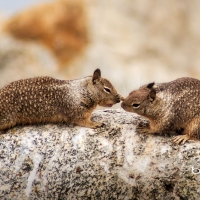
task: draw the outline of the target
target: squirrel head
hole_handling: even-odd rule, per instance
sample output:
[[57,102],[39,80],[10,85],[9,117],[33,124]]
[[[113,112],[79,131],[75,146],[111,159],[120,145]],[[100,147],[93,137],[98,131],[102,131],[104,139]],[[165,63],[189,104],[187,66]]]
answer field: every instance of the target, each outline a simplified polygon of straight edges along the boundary
[[129,95],[129,96],[125,98],[121,105],[121,107],[125,110],[129,112],[133,112],[144,116],[148,115],[148,110],[153,106],[156,99],[156,91],[153,87],[154,85],[154,81],[153,83],[149,83],[148,85],[143,86],[137,90],[132,91]]
[[101,73],[100,69],[96,69],[93,74],[91,84],[90,82],[90,87],[93,92],[95,95],[97,99],[98,104],[99,106],[108,107],[112,107],[114,104],[119,103],[122,98],[121,95],[118,94],[116,90],[113,86],[108,80],[101,77]]

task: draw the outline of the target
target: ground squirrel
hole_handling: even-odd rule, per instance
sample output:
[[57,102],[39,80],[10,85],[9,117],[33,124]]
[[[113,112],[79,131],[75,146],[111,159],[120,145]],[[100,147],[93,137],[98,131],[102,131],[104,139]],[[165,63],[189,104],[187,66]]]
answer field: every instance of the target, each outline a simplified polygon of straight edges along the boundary
[[138,127],[139,132],[146,133],[163,133],[172,130],[183,130],[183,135],[180,135],[173,137],[173,141],[178,144],[180,143],[184,144],[187,140],[200,139],[200,80],[192,78],[185,78],[180,78],[170,82],[156,84],[152,83],[145,85],[141,87],[137,90],[131,92],[128,97],[127,96],[120,106],[127,111],[136,113],[143,116],[149,120],[149,127]]
[[97,122],[92,122],[90,119],[92,111],[96,108],[97,105],[106,107],[110,107],[114,104],[120,102],[120,96],[109,81],[101,77],[101,71],[98,69],[94,71],[93,76],[89,76],[81,79],[71,80],[60,80],[49,77],[39,77],[15,81],[4,87],[0,91],[0,130],[4,130],[16,125],[43,123],[50,123],[63,122],[69,124],[73,124],[91,128],[97,128],[102,126],[102,124]]

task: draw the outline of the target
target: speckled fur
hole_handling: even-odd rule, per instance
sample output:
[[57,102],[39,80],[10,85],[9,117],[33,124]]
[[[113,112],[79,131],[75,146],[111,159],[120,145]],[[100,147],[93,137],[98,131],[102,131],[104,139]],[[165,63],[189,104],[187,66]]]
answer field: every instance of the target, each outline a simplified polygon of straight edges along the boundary
[[[104,106],[111,106],[116,103],[120,102],[120,95],[118,95],[115,89],[109,81],[101,77],[101,73],[99,69],[97,69],[92,76],[74,80],[59,80],[49,77],[40,77],[16,81],[11,83],[0,90],[0,130],[7,129],[18,124],[54,123],[59,122],[63,122],[69,124],[75,124],[86,127],[95,128],[102,126],[102,124],[90,120],[91,113],[95,109],[97,105]],[[105,87],[110,90],[110,92],[106,92]]]
[[157,84],[152,83],[143,86],[137,90],[131,92],[127,98],[126,97],[121,106],[127,111],[136,113],[143,116],[148,119],[150,123],[150,127],[138,127],[139,132],[152,133],[161,133],[166,131],[175,130],[180,130],[184,128],[183,135],[175,136],[173,140],[176,143],[183,143],[190,139],[200,139],[200,80],[184,77],[185,78],[180,78],[170,82]]

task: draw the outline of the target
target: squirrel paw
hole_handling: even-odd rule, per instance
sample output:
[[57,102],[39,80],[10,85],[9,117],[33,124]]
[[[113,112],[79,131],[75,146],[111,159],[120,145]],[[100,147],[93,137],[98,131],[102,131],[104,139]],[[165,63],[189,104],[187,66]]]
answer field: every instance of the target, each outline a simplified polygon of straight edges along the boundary
[[91,121],[88,121],[84,120],[86,121],[81,121],[76,123],[77,125],[85,127],[94,129],[99,128],[105,126],[105,124],[104,123],[100,123]]
[[151,133],[150,129],[151,131],[149,124],[141,122],[136,126],[136,131],[140,133],[145,134]]
[[144,127],[138,127],[137,126],[136,131],[142,134],[148,134],[149,133],[149,129]]
[[177,135],[179,136],[174,136],[172,139],[174,143],[179,144],[183,144],[191,138],[187,135]]
[[96,124],[94,128],[100,128],[105,126],[105,124],[103,123],[97,123],[96,121],[95,125]]

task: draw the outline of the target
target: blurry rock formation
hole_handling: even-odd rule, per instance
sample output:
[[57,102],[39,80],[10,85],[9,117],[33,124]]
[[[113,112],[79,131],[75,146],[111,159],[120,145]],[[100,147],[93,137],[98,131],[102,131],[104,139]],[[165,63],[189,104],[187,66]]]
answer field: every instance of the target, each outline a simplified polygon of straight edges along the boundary
[[[41,70],[52,76],[60,78],[77,78],[89,75],[96,67],[101,68],[103,75],[111,81],[120,93],[126,95],[132,90],[147,82],[163,82],[172,80],[179,77],[188,76],[200,78],[200,30],[199,26],[200,14],[200,1],[196,0],[188,1],[176,1],[170,0],[166,1],[152,0],[135,0],[134,2],[130,0],[121,1],[93,0],[65,0],[57,0],[52,3],[47,3],[28,10],[20,11],[18,15],[12,16],[7,21],[7,31],[13,39],[12,41],[16,40],[20,47],[26,46],[23,51],[23,58],[11,53],[16,51],[16,45],[11,43],[12,51],[5,52],[3,35],[0,39],[0,68],[4,67],[4,70],[10,70],[10,63],[15,63],[15,69],[20,69],[22,65],[27,69],[25,75],[25,70],[21,70],[22,76],[17,71],[18,77],[23,77],[41,75],[40,70],[35,71],[30,67],[38,65],[41,66],[46,70]],[[27,62],[23,62],[26,56],[30,54],[29,46],[34,43],[35,48],[44,49],[39,53],[40,59],[38,59],[37,51],[31,51],[32,62],[27,56]],[[1,65],[1,56],[2,52],[8,60],[5,65]],[[6,79],[15,78],[8,75],[12,72],[7,72]],[[57,72],[52,72],[51,66],[55,67]],[[65,21],[71,22],[66,27]],[[72,5],[67,9],[64,5]],[[70,16],[65,16],[65,12],[70,14]],[[48,62],[46,62],[44,57],[48,57]],[[41,59],[45,62],[41,65],[40,62]],[[69,27],[72,32],[67,32]],[[34,41],[32,42],[23,42],[25,41]],[[62,62],[62,68],[59,67]]]
[[82,51],[88,42],[88,30],[85,9],[82,0],[60,0],[49,3],[44,3],[21,12],[15,16],[9,19],[5,26],[5,30],[18,39],[26,41],[36,42],[40,42],[44,44],[51,49],[55,56],[58,60],[60,64],[65,63],[70,60],[75,56]]
[[24,78],[29,78],[37,76],[53,76],[60,77],[58,72],[59,68],[58,69],[57,62],[52,58],[54,58],[49,50],[43,46],[32,43],[25,43],[14,39],[8,36],[9,35],[0,34],[0,87],[1,87],[13,81]]

